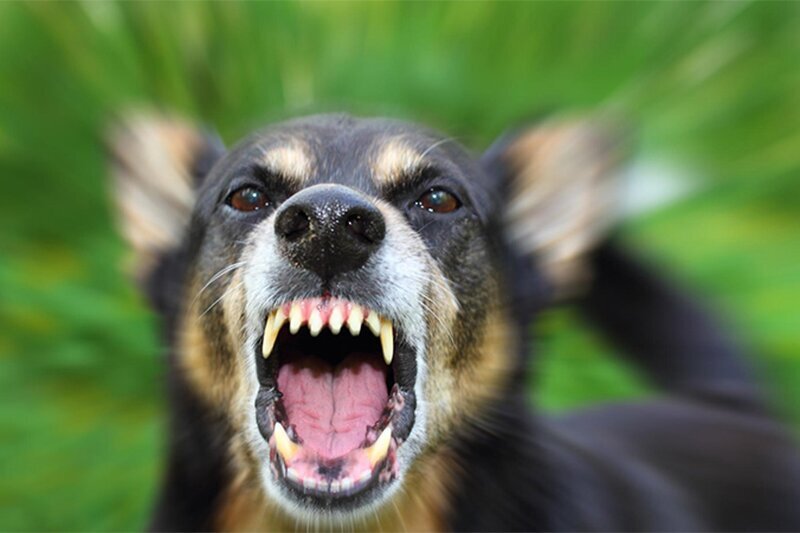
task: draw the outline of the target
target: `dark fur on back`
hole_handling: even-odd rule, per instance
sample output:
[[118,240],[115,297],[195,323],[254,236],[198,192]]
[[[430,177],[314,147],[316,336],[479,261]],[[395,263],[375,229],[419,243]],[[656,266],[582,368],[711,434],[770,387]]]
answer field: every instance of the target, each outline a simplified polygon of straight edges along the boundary
[[796,530],[800,525],[800,462],[792,436],[767,414],[758,389],[733,344],[696,305],[611,242],[606,242],[591,257],[595,278],[587,294],[575,302],[590,322],[618,346],[656,384],[671,392],[669,396],[644,402],[596,407],[561,417],[548,417],[530,412],[523,381],[497,407],[491,432],[475,430],[460,441],[459,452],[470,469],[453,507],[450,521],[453,530],[731,530]]

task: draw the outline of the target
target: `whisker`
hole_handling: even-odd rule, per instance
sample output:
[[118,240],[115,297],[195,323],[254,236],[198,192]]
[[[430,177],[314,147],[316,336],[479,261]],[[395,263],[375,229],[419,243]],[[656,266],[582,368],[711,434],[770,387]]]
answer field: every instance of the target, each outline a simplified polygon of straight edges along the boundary
[[221,302],[231,289],[237,289],[244,285],[240,280],[237,284],[228,287],[219,298],[216,299],[204,312],[199,315],[199,318],[201,318],[211,311],[217,304]]
[[428,154],[437,147],[447,143],[456,141],[457,137],[448,137],[437,141],[432,144],[420,154],[420,155],[417,159],[416,163],[419,164],[425,157]]
[[[441,332],[443,332],[452,346],[456,345],[455,338],[450,330],[450,327],[438,313],[434,312],[436,303],[430,294],[425,293],[420,293],[420,304],[425,312],[426,316],[431,319]],[[422,273],[406,273],[403,280],[388,279],[388,283],[394,287],[405,288],[409,280],[422,284],[430,283],[441,286],[444,281]]]
[[199,290],[192,301],[193,304],[201,296],[203,292],[207,289],[215,282],[225,275],[238,269],[246,264],[246,261],[240,261],[226,266],[221,269],[211,277],[207,283]]

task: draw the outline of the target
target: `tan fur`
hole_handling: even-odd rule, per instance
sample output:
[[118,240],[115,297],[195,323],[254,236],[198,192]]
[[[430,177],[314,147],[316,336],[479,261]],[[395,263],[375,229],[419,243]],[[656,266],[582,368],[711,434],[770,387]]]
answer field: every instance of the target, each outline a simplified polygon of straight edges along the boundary
[[[246,359],[236,354],[239,339],[232,337],[242,330],[240,309],[243,305],[243,291],[240,274],[237,270],[233,275],[222,299],[217,305],[222,306],[223,315],[226,325],[227,339],[218,339],[225,344],[220,345],[212,341],[203,327],[202,315],[206,310],[197,303],[192,304],[185,314],[182,327],[183,335],[180,340],[179,360],[194,388],[209,404],[219,409],[229,405],[231,422],[243,423],[243,418],[249,410],[239,408],[245,405],[252,395],[245,374],[251,370],[243,363]],[[213,365],[221,353],[229,363],[225,365]],[[198,283],[192,285],[197,288]]]
[[507,307],[499,305],[495,300],[489,313],[485,318],[483,335],[475,347],[470,363],[460,377],[458,389],[464,397],[458,400],[470,416],[488,403],[496,399],[501,392],[506,390],[507,381],[515,368],[513,358],[517,348],[516,343],[517,338],[512,332]]
[[429,344],[430,353],[437,355],[428,361],[429,381],[426,396],[432,407],[429,417],[431,438],[445,438],[468,418],[483,411],[483,407],[503,390],[513,370],[514,339],[505,307],[498,304],[494,298],[486,304],[487,314],[483,319],[477,336],[468,344],[462,339],[455,339],[455,344],[450,339],[452,335],[458,335],[457,327],[453,326],[450,333],[437,332],[436,325],[430,324],[434,329]]
[[310,150],[300,139],[292,138],[283,145],[266,149],[261,157],[261,162],[271,171],[286,178],[294,180],[301,184],[307,180],[313,172],[315,167],[315,163]]
[[424,155],[408,144],[401,135],[382,142],[377,149],[377,153],[373,159],[371,165],[374,178],[381,186],[390,186],[395,184],[401,179],[422,167],[424,163]]
[[198,320],[193,317],[186,317],[182,329],[183,334],[180,340],[180,363],[190,381],[194,386],[195,390],[203,394],[211,405],[218,394],[214,392],[217,383],[215,372],[211,365],[210,350],[210,344]]
[[176,245],[189,218],[194,199],[190,166],[195,156],[203,147],[204,139],[194,127],[177,119],[152,116],[144,114],[132,114],[119,122],[110,134],[109,146],[114,156],[112,172],[115,181],[114,196],[118,209],[121,233],[128,242],[133,252],[128,268],[138,280],[143,280],[161,252]]
[[507,151],[506,157],[513,171],[511,202],[507,212],[509,234],[520,249],[536,256],[545,272],[562,294],[577,292],[588,280],[583,260],[586,254],[608,230],[614,220],[617,194],[619,164],[623,154],[617,137],[595,122],[566,120],[538,126],[519,136]]

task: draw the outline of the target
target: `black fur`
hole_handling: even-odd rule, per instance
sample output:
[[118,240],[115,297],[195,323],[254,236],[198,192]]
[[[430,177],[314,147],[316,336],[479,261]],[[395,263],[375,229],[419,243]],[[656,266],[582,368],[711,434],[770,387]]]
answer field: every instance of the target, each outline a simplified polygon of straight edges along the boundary
[[[167,397],[169,408],[169,430],[165,473],[149,529],[155,531],[211,530],[221,488],[227,485],[229,474],[226,470],[226,436],[229,431],[224,418],[213,412],[195,393],[179,367],[174,352],[170,348],[167,361]],[[146,291],[152,306],[159,314],[163,328],[162,335],[169,347],[175,346],[179,314],[185,302],[185,277],[189,267],[191,256],[185,246],[164,256],[147,280]]]
[[628,357],[645,371],[648,377],[668,391],[670,395],[644,402],[595,407],[563,417],[552,418],[532,413],[526,399],[524,380],[519,380],[486,418],[491,424],[490,431],[474,426],[458,440],[458,454],[468,478],[461,480],[449,521],[452,530],[694,530],[797,530],[800,526],[800,460],[792,436],[767,415],[753,380],[732,345],[696,305],[615,245],[607,242],[591,257],[595,281],[577,305],[593,325],[624,349]]

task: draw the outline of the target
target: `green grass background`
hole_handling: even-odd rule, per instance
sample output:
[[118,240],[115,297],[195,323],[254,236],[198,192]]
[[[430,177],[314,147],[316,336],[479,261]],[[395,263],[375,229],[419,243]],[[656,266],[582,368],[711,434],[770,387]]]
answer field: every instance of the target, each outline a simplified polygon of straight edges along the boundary
[[[800,214],[800,3],[765,2],[665,3],[295,3],[88,3],[0,3],[0,496],[0,530],[120,530],[144,526],[161,467],[164,409],[161,365],[154,321],[117,267],[125,250],[114,231],[100,135],[112,111],[134,104],[158,105],[215,126],[229,143],[265,121],[321,110],[346,110],[420,120],[454,135],[478,151],[510,124],[539,110],[613,108],[637,126],[642,157],[688,168],[698,192],[681,201],[626,222],[623,236],[720,310],[752,353],[782,415],[800,425]],[[567,309],[549,313],[538,326],[540,382],[533,393],[546,409],[558,410],[604,399],[636,397],[647,392],[633,372],[614,361],[613,353]]]

